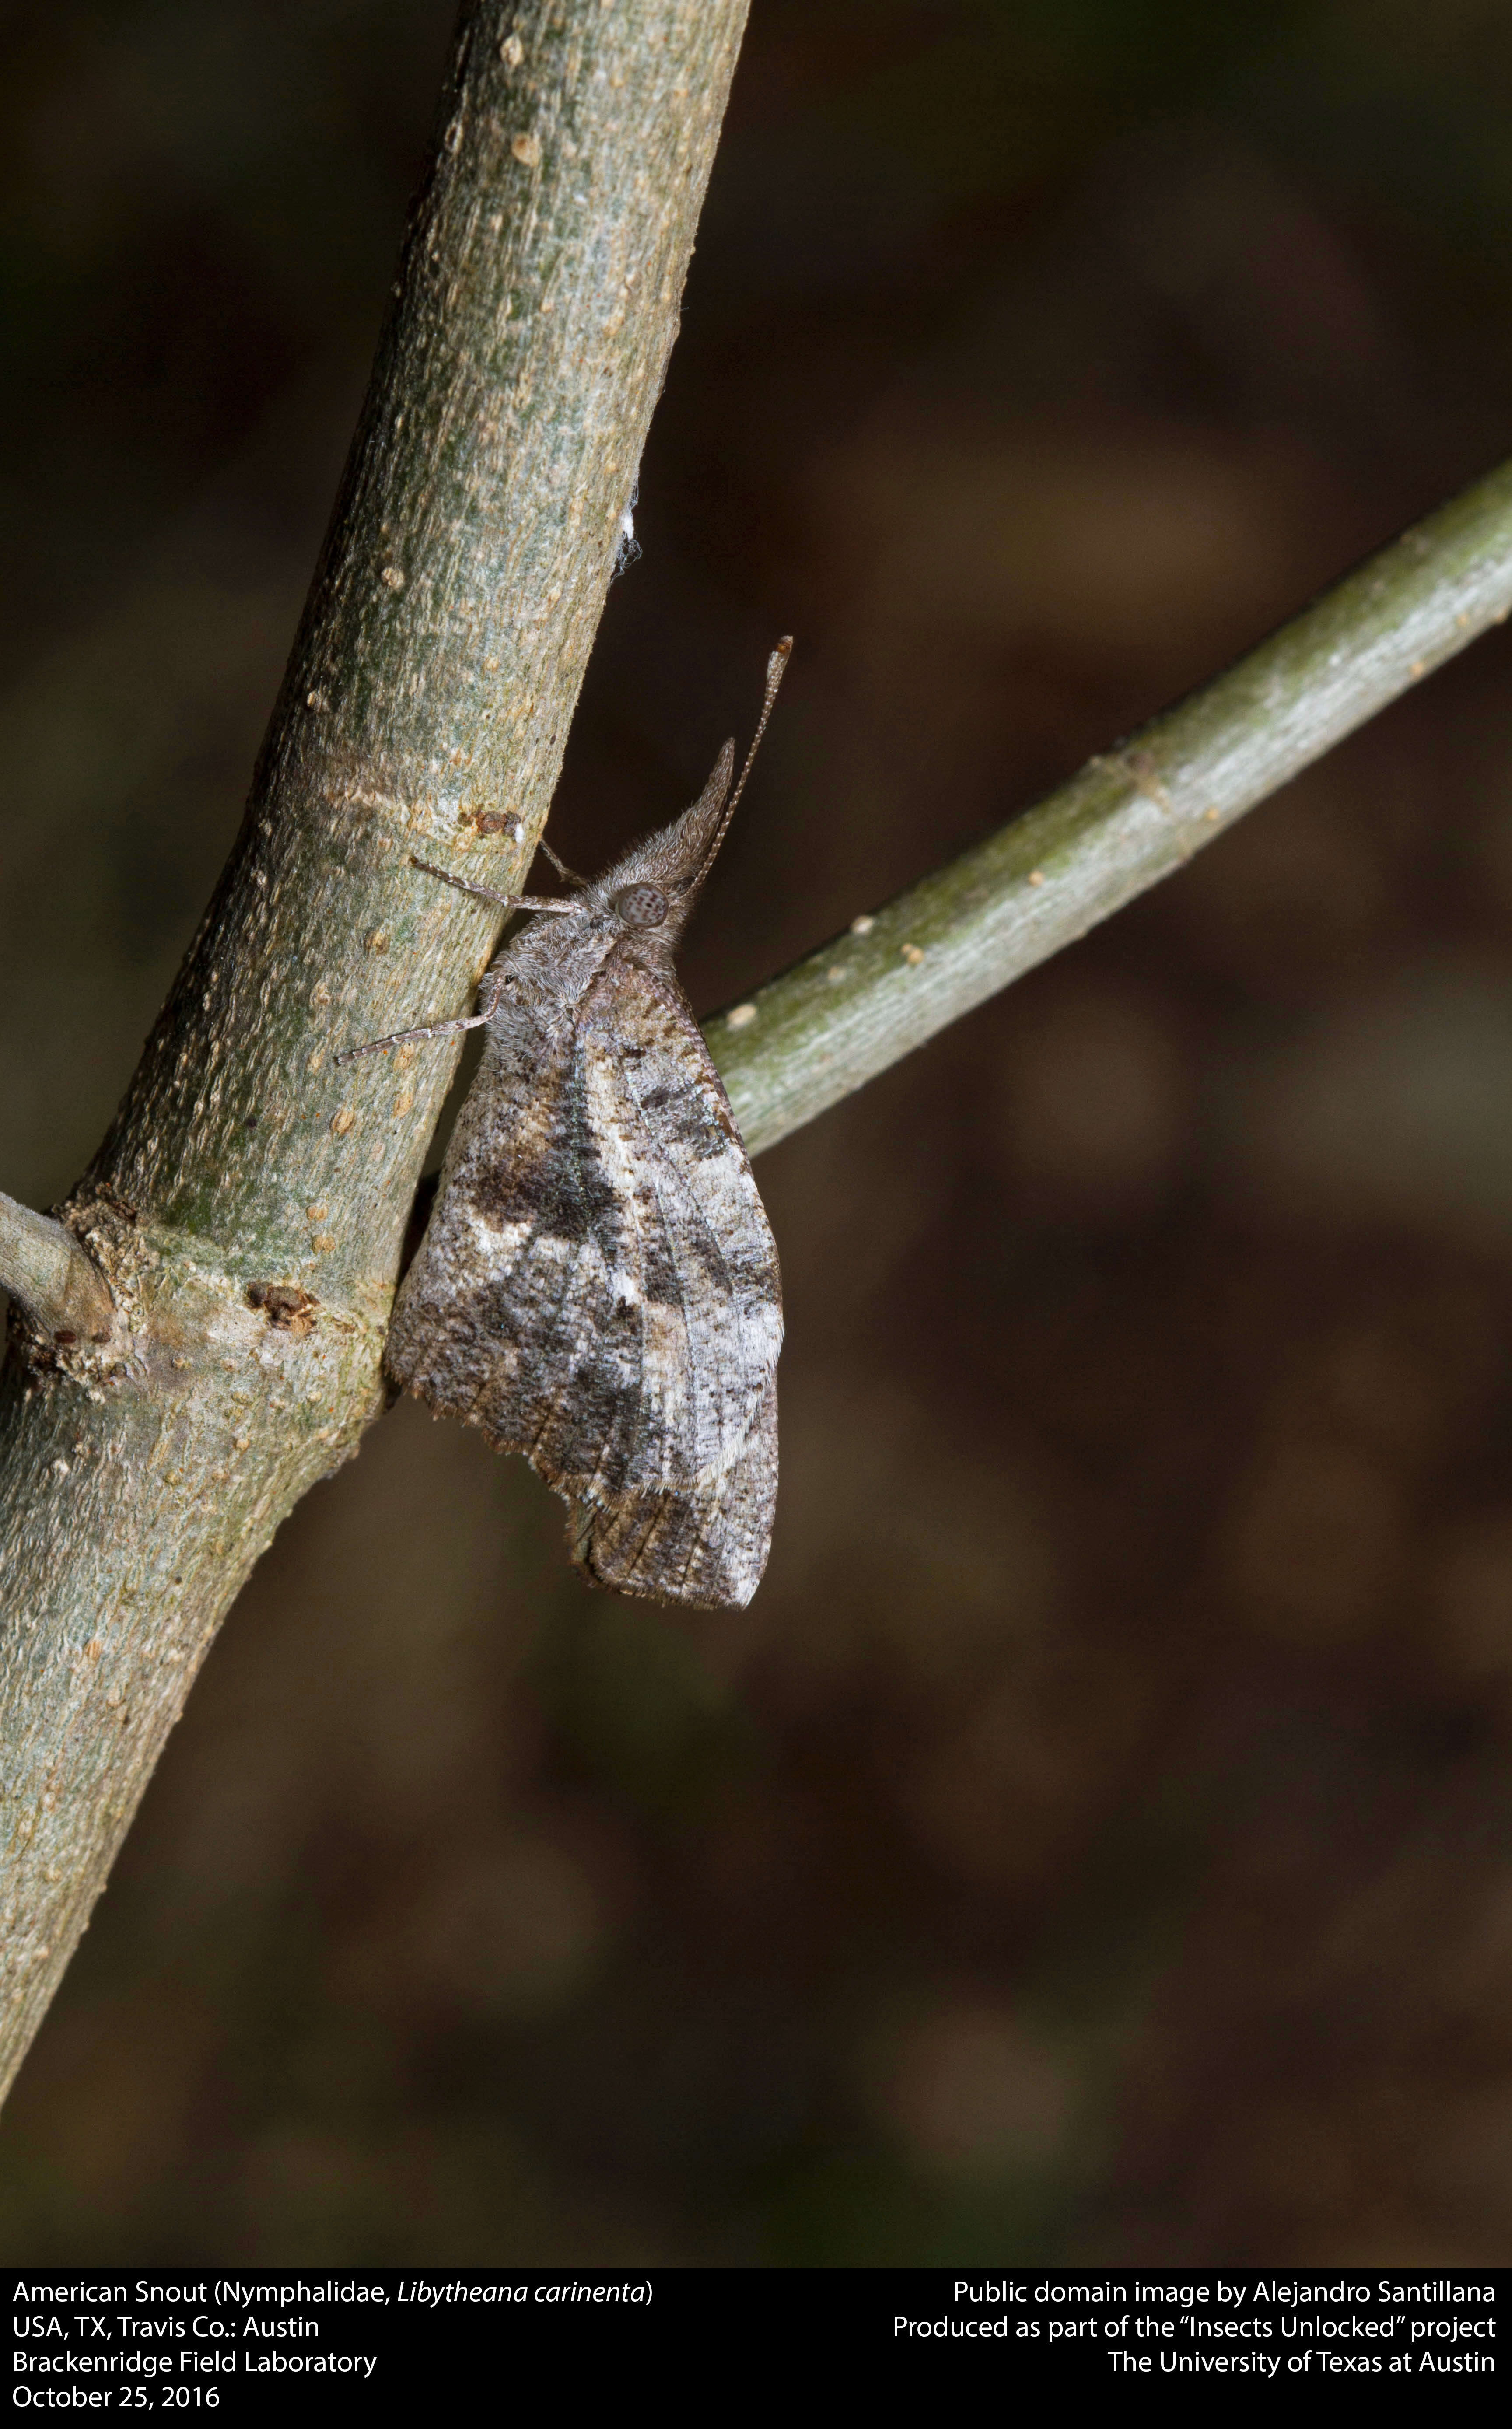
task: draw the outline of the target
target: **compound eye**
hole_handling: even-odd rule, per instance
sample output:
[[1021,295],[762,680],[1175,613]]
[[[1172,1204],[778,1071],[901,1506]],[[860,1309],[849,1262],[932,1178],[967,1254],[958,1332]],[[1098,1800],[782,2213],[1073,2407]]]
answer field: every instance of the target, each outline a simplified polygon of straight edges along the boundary
[[666,919],[668,906],[665,895],[655,886],[648,883],[636,883],[619,889],[612,899],[612,906],[619,917],[629,926],[653,928],[662,924]]

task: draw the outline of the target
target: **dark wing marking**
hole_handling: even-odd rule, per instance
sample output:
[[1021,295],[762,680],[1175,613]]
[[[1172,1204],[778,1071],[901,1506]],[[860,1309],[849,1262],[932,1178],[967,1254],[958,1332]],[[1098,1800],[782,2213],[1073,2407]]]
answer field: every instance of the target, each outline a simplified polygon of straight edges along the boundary
[[523,1012],[509,1011],[495,1029],[453,1138],[431,1225],[397,1304],[387,1354],[391,1371],[434,1406],[480,1425],[500,1448],[522,1451],[572,1506],[573,1554],[597,1580],[633,1594],[711,1606],[748,1601],[765,1563],[776,1482],[775,1365],[782,1330],[776,1250],[726,1099],[679,988],[623,961],[587,992],[574,1025],[551,1037]]
[[580,1295],[576,1272],[594,1233],[575,1159],[562,1151],[571,1087],[572,1033],[569,1024],[554,1035],[514,1002],[487,1033],[484,1060],[457,1119],[428,1230],[397,1299],[385,1353],[391,1374],[437,1410],[483,1425],[502,1443],[504,1436],[490,1412],[529,1391],[531,1374],[558,1316]]

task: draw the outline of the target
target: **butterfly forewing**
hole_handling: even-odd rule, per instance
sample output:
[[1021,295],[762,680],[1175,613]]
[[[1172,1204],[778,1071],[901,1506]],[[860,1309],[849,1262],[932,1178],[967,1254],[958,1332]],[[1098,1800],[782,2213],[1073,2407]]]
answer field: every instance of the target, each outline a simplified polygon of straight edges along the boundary
[[[485,1013],[373,1043],[386,1046],[486,1023],[485,1053],[452,1135],[429,1228],[397,1300],[386,1355],[391,1374],[435,1407],[479,1426],[501,1449],[522,1452],[570,1505],[573,1553],[595,1581],[636,1595],[714,1608],[750,1600],[769,1548],[777,1480],[776,1366],[783,1325],[776,1248],[728,1099],[676,979],[673,953],[752,764],[792,643],[784,639],[769,657],[762,719],[732,793],[733,745],[726,744],[698,801],[567,902],[515,935],[491,966]],[[527,898],[499,898],[505,907],[541,908]]]

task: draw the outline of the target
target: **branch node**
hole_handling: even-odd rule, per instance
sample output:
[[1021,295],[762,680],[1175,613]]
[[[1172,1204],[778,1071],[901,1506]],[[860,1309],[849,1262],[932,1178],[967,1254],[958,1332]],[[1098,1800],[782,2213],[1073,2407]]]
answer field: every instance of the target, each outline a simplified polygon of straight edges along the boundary
[[93,1262],[63,1224],[36,1213],[0,1193],[0,1284],[19,1301],[34,1323],[54,1339],[65,1344],[76,1340],[102,1341],[109,1337],[114,1322],[114,1306],[108,1287]]

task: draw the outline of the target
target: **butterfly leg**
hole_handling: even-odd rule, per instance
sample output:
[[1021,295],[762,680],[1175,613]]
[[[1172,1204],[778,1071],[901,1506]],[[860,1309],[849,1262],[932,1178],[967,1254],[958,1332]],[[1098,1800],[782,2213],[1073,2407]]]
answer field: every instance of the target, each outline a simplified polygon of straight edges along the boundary
[[461,891],[501,908],[563,914],[570,911],[572,906],[551,900],[523,895],[503,895],[459,877],[436,866],[411,855],[413,866],[442,880]]
[[585,887],[589,882],[566,865],[543,837],[539,842],[538,848],[544,853],[562,879],[579,888]]
[[456,1017],[441,1023],[395,1033],[374,1041],[343,1050],[333,1058],[334,1065],[344,1064],[366,1054],[403,1043],[422,1041],[468,1031],[486,1024],[496,1010],[504,981],[491,970],[485,975],[479,994],[487,996],[485,1007],[474,1015]]

